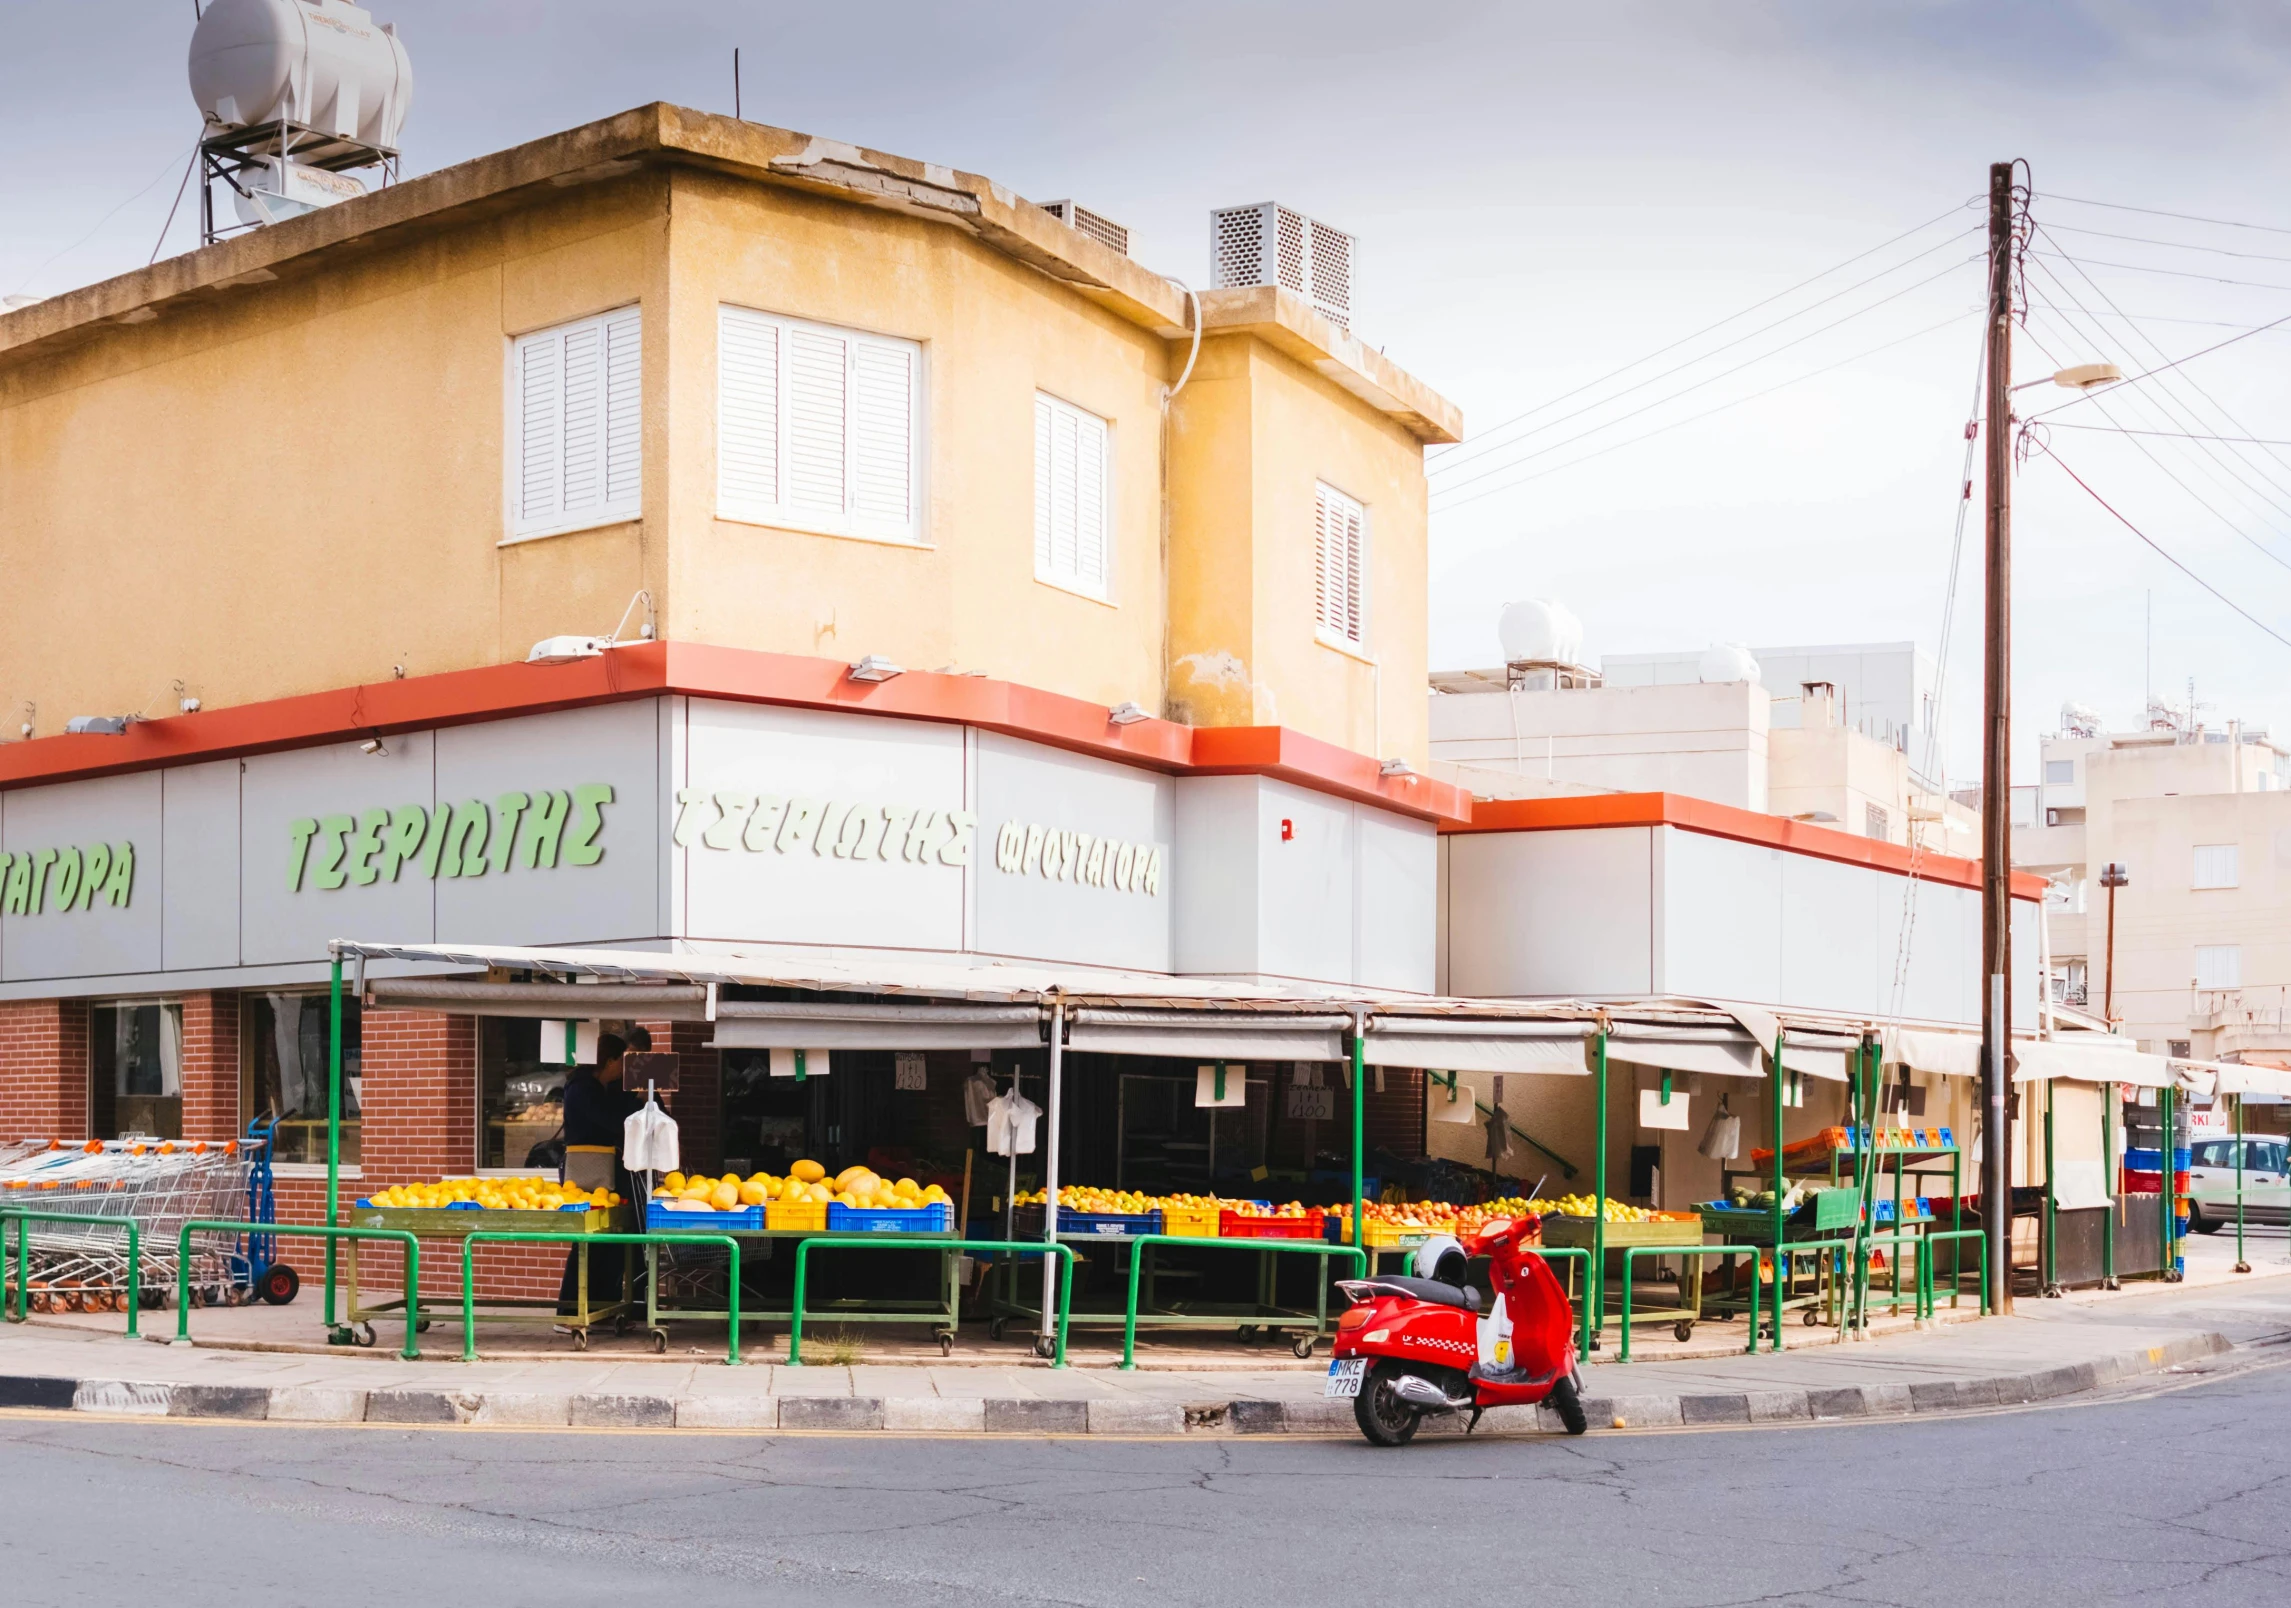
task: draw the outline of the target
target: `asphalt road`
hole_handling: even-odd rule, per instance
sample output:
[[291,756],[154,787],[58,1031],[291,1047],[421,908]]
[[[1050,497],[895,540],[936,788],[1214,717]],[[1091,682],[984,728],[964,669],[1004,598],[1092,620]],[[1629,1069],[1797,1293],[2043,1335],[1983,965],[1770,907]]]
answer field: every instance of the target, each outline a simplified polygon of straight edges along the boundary
[[1642,1604],[2094,1604],[2168,1598],[2175,1608],[2275,1600],[2291,1575],[2291,1364],[2238,1371],[2158,1393],[2041,1410],[1875,1425],[1675,1433],[1594,1433],[1582,1440],[1426,1441],[1396,1452],[1341,1441],[1046,1441],[305,1428],[0,1416],[0,1574],[10,1604],[84,1606],[95,1594],[187,1605],[407,1601],[579,1607],[665,1601],[882,1608],[945,1604],[1236,1605],[1444,1600],[1598,1608]]

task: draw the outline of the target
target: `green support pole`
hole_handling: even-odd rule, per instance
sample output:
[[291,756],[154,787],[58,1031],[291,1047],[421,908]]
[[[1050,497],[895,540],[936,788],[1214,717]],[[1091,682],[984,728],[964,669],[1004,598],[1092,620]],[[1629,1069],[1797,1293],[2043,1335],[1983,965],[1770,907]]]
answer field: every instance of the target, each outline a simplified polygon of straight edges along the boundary
[[2104,1175],[2108,1204],[2103,1223],[2103,1289],[2118,1288],[2115,1270],[2113,1230],[2122,1191],[2122,1175],[2115,1150],[2113,1113],[2118,1091],[2114,1085],[2101,1085],[2101,1102]]
[[1356,1016],[1351,1047],[1352,1121],[1352,1216],[1353,1244],[1365,1253],[1367,1244],[1364,1205],[1365,1020]]
[[1600,1345],[1604,1326],[1604,1260],[1609,1138],[1609,1070],[1607,1036],[1603,1031],[1595,1036],[1596,1117],[1595,1194],[1592,1262],[1586,1281],[1585,1297],[1593,1309],[1592,1346]]
[[2054,1295],[2057,1291],[2055,1238],[2057,1226],[2055,1171],[2054,1083],[2048,1079],[2045,1083],[2044,1133],[2046,1173],[2042,1269],[2043,1295]]
[[[1785,1182],[1784,1159],[1784,1075],[1782,1058],[1786,1032],[1779,1029],[1773,1048],[1772,1082],[1771,1087],[1774,1204],[1772,1209],[1774,1298],[1772,1308],[1772,1352],[1783,1350],[1782,1311],[1785,1294],[1787,1255],[1785,1248],[1785,1213],[1782,1205]],[[1753,1319],[1753,1341],[1756,1331]]]
[[[330,990],[326,1226],[329,1230],[339,1228],[340,1106],[342,1070],[342,960],[338,949],[332,956]],[[325,1263],[323,1321],[331,1336],[336,1327],[338,1242],[330,1235],[324,1243]]]
[[2237,1236],[2238,1256],[2235,1272],[2247,1274],[2250,1270],[2246,1254],[2245,1232],[2244,1183],[2245,1160],[2242,1096],[2238,1094],[2233,1097],[2235,1105],[2234,1137],[2237,1163],[2236,1185],[2237,1191]]
[[2173,1269],[2174,1231],[2175,1223],[2173,1121],[2173,1090],[2168,1087],[2157,1090],[2160,1134],[2160,1280],[2170,1281]]

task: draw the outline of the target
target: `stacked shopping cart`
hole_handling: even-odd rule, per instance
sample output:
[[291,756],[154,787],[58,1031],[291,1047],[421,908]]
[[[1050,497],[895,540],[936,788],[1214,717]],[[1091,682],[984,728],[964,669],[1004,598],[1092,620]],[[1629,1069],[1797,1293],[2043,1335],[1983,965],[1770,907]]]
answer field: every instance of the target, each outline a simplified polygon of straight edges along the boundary
[[[66,1141],[51,1139],[0,1144],[0,1246],[5,1248],[3,1284],[11,1304],[21,1275],[33,1313],[125,1311],[138,1293],[130,1289],[127,1222],[140,1232],[142,1305],[155,1304],[157,1293],[177,1284],[180,1229],[195,1220],[268,1221],[270,1187],[267,1137],[259,1134],[233,1141],[188,1142],[141,1139]],[[202,1305],[245,1301],[265,1270],[268,1246],[252,1235],[200,1233],[192,1237],[188,1288]]]

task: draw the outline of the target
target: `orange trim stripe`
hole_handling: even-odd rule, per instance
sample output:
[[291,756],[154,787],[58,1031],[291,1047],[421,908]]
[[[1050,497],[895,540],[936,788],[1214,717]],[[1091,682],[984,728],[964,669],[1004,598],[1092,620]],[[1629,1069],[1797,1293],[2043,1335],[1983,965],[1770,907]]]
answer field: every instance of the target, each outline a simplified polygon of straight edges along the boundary
[[136,723],[123,736],[56,736],[0,746],[0,789],[125,773],[166,766],[671,694],[956,723],[1171,774],[1258,774],[1434,822],[1463,822],[1472,814],[1468,792],[1425,776],[1383,777],[1379,761],[1281,727],[1193,728],[1157,718],[1116,726],[1104,705],[999,680],[913,671],[879,683],[853,682],[843,661],[699,644],[654,642],[610,650],[596,658],[556,666],[510,664],[376,683]]
[[[1668,826],[1903,875],[1910,873],[1912,858],[1909,848],[1821,826],[1666,792],[1475,802],[1469,822],[1442,821],[1442,833],[1597,829],[1615,827]],[[1916,873],[1921,879],[1977,889],[1982,883],[1979,860],[1924,852],[1916,857]],[[2010,881],[2014,898],[2041,899],[2046,879],[2029,873],[2014,873]]]

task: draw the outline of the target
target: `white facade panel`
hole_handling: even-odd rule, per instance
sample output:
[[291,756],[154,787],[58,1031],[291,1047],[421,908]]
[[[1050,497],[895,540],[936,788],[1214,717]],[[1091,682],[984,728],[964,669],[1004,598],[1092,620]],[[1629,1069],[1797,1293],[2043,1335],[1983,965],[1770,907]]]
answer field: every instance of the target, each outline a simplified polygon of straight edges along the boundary
[[1780,998],[1785,916],[1782,851],[1664,827],[1656,832],[1661,882],[1660,969],[1654,981],[1654,991],[1696,998],[1769,1001]]
[[1258,849],[1259,950],[1253,971],[1265,975],[1342,983],[1352,980],[1355,967],[1355,858],[1358,842],[1353,804],[1269,779],[1251,778],[1258,790],[1255,830]]
[[1438,837],[1432,824],[1356,805],[1358,886],[1355,911],[1356,957],[1354,981],[1364,986],[1427,992],[1436,991]]
[[978,849],[974,874],[975,948],[990,954],[1057,960],[1166,972],[1171,968],[1174,898],[1175,782],[1162,775],[988,733],[974,736]]
[[1174,788],[1177,857],[1186,874],[1178,880],[1174,908],[1173,955],[1177,972],[1192,975],[1245,975],[1256,970],[1260,934],[1258,893],[1261,847],[1258,831],[1258,778],[1237,776],[1179,779]]
[[1578,831],[1541,831],[1462,834],[1448,838],[1448,987],[1461,996],[1639,996],[1654,990],[1654,853],[1650,827],[1621,827]]
[[9,981],[123,974],[158,969],[162,950],[163,868],[160,777],[155,772],[9,792],[0,803],[0,852],[11,857],[0,877],[0,976]]
[[964,948],[969,879],[978,859],[977,820],[970,804],[963,727],[693,699],[688,702],[685,768],[670,815],[676,873],[684,883],[687,938],[953,950]]
[[239,963],[240,867],[238,821],[240,806],[240,762],[226,760],[161,771],[163,864],[163,925],[162,964],[171,971],[235,966]]
[[658,867],[655,846],[663,834],[655,708],[649,700],[550,713],[509,721],[442,729],[436,735],[436,804],[486,819],[484,858],[473,868],[465,851],[460,875],[435,880],[436,930],[453,941],[518,944],[637,941],[655,937]]
[[[381,942],[431,942],[437,937],[433,880],[422,868],[419,842],[411,860],[394,856],[388,872],[352,845],[378,813],[426,836],[436,795],[433,735],[427,732],[391,737],[372,755],[355,742],[251,757],[242,772],[240,836],[242,964],[256,965],[323,960],[329,939],[345,937]],[[356,877],[346,861],[361,860]]]

